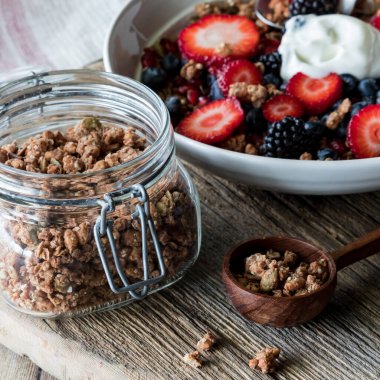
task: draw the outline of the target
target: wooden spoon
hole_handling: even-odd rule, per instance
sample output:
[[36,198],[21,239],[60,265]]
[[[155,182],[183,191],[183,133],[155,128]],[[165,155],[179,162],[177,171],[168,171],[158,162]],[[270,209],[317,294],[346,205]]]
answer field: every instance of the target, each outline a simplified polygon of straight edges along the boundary
[[[307,322],[322,312],[331,299],[337,283],[337,271],[374,254],[380,252],[380,228],[356,241],[337,250],[330,254],[307,242],[292,237],[269,237],[262,239],[247,240],[233,247],[225,256],[223,266],[223,280],[230,299],[235,308],[246,318],[257,323],[281,328],[293,326]],[[281,252],[288,250],[296,252],[301,261],[310,262],[322,258],[327,259],[329,270],[329,277],[326,283],[317,291],[306,295],[286,297],[276,297],[250,292],[240,285],[234,275],[244,273],[244,259],[252,254],[259,252],[265,252],[270,249]]]

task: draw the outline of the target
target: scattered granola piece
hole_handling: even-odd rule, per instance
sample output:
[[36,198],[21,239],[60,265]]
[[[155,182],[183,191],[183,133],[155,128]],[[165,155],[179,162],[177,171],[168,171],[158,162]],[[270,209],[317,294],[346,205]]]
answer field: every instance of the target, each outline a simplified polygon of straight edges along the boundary
[[201,359],[200,354],[197,350],[193,352],[188,353],[183,357],[183,361],[187,364],[195,368],[199,368],[202,367],[203,363],[203,362]]
[[347,113],[349,113],[351,109],[351,99],[347,98],[343,100],[343,102],[339,105],[338,109],[330,114],[326,122],[326,127],[332,130],[335,130],[343,120]]
[[232,136],[230,137],[222,143],[221,144],[220,146],[225,149],[237,152],[245,152],[246,150],[247,145],[246,136],[245,134],[240,134],[238,135]]
[[263,105],[266,100],[268,95],[268,91],[266,87],[260,84],[256,85],[250,85],[244,82],[240,82],[230,85],[228,96],[232,97],[236,97],[241,100],[251,102],[255,108],[259,108]]
[[263,75],[265,71],[265,65],[261,62],[256,62],[255,65],[259,70]]
[[220,45],[215,48],[215,53],[222,57],[227,57],[231,55],[233,51],[232,47],[227,43],[221,43]]
[[208,332],[198,341],[197,346],[197,350],[203,351],[207,351],[209,350],[216,344],[217,340],[216,336],[213,333],[209,332]]
[[282,23],[290,17],[289,6],[289,0],[270,0],[268,7],[270,11],[266,16],[269,20],[275,23],[281,24]]
[[284,94],[284,92],[278,89],[275,84],[269,83],[271,84],[267,84],[266,87],[269,96],[275,96]]
[[252,0],[246,3],[239,3],[237,6],[239,10],[238,15],[247,17],[248,18],[253,18],[254,14],[255,5],[256,1],[254,0]]
[[215,4],[207,3],[208,2],[204,3],[201,3],[196,5],[195,10],[196,13],[199,18],[201,18],[208,15],[215,14],[220,14],[221,12],[221,10],[219,6]]
[[190,80],[198,78],[201,74],[204,68],[203,64],[195,61],[196,60],[190,59],[182,68],[180,74],[183,78],[190,81]]
[[300,160],[312,160],[313,158],[312,154],[308,152],[304,152],[300,157]]
[[245,148],[244,153],[252,155],[258,155],[258,150],[254,145],[249,143],[250,144],[247,144]]
[[279,348],[274,347],[272,348],[266,348],[260,351],[256,354],[255,358],[252,358],[249,362],[249,367],[253,369],[257,369],[264,373],[271,373],[275,372],[277,365],[277,361],[276,361],[279,356],[281,351]]

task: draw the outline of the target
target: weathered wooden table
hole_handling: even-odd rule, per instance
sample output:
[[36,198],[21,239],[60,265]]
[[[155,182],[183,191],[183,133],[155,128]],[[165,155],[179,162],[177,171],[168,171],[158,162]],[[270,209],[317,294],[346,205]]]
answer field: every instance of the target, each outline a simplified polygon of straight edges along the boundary
[[[272,376],[276,379],[367,379],[380,379],[380,299],[379,295],[380,277],[380,254],[342,270],[338,277],[338,288],[330,305],[317,319],[299,327],[280,330],[252,324],[241,318],[227,300],[220,275],[223,254],[234,243],[252,236],[275,235],[291,235],[309,240],[313,243],[327,249],[334,249],[380,226],[380,192],[338,197],[309,197],[275,194],[231,183],[190,166],[190,171],[198,187],[201,196],[203,217],[203,242],[200,257],[195,266],[182,281],[170,288],[143,301],[122,309],[71,320],[40,320],[21,315],[3,304],[0,305],[0,343],[20,354],[26,355],[46,372],[63,379],[247,379],[268,377],[250,369],[247,364],[251,355],[263,347],[275,345],[283,350],[279,372]],[[221,346],[207,357],[209,362],[199,371],[182,363],[183,354],[194,349],[197,341],[207,329],[215,331],[221,338]],[[28,370],[23,379],[43,378],[37,370]],[[6,375],[0,372],[0,379],[5,380],[16,378],[8,368]]]

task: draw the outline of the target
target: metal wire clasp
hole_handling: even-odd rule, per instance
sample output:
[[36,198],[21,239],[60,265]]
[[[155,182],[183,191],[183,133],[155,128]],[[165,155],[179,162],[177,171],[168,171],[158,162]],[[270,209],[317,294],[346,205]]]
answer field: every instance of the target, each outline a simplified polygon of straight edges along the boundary
[[[94,228],[94,232],[95,240],[102,264],[110,287],[113,292],[117,294],[129,293],[133,299],[143,299],[147,294],[149,286],[158,282],[163,279],[166,273],[166,269],[162,255],[161,248],[150,212],[149,199],[148,195],[143,185],[137,184],[130,188],[133,198],[137,198],[139,202],[136,206],[135,210],[132,214],[132,219],[140,219],[141,224],[142,244],[142,259],[144,280],[131,284],[125,274],[119,258],[118,252],[113,234],[113,220],[108,220],[107,215],[115,211],[115,205],[114,200],[111,194],[105,194],[104,200],[98,201],[102,207],[100,215],[97,219]],[[160,275],[149,279],[148,249],[147,246],[147,229],[149,228],[160,270]],[[117,287],[114,281],[106,255],[106,251],[102,239],[105,235],[108,240],[116,270],[124,286],[122,287]],[[138,292],[135,290],[142,289]]]

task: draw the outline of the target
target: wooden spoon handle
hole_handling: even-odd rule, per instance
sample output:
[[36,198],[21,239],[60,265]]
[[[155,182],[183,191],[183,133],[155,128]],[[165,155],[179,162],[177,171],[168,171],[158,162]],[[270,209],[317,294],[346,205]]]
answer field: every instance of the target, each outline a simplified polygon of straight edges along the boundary
[[336,264],[337,270],[343,269],[343,268],[368,257],[379,252],[380,252],[380,228],[373,231],[352,243],[345,246],[332,253],[331,254]]

